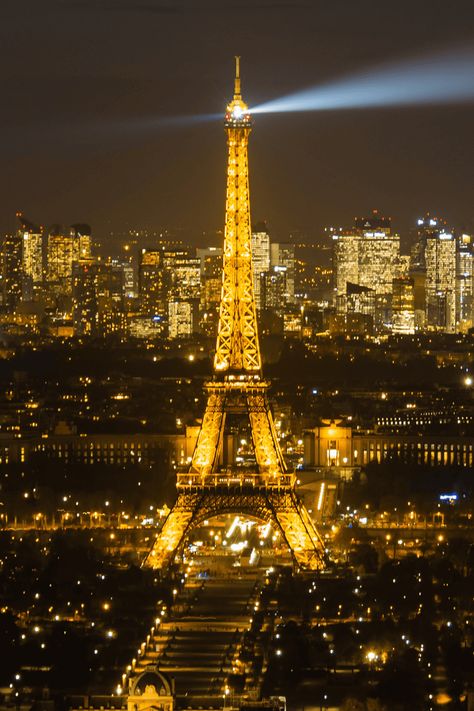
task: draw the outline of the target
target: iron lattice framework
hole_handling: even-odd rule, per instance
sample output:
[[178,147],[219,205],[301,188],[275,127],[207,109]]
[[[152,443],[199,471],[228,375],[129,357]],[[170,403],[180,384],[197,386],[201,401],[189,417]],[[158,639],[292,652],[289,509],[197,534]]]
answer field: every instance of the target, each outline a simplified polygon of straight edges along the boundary
[[[227,108],[225,121],[228,149],[226,215],[220,312],[214,367],[215,379],[206,384],[207,404],[189,471],[178,475],[178,497],[144,563],[156,569],[165,567],[181,549],[190,530],[204,520],[220,514],[231,513],[246,514],[276,524],[299,566],[311,570],[321,569],[325,562],[324,544],[306,509],[295,493],[295,475],[288,472],[279,444],[268,400],[269,383],[263,380],[253,288],[248,163],[248,140],[251,124],[247,105],[243,102],[240,89],[239,58],[236,58],[236,72],[234,98]],[[222,467],[222,459],[227,415],[247,417],[251,433],[255,463],[253,471],[234,466]]]

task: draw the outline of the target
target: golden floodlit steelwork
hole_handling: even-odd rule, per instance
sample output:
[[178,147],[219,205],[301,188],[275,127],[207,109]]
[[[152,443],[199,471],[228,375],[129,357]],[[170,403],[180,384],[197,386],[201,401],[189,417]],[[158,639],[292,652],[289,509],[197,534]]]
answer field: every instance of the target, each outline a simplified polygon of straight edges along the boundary
[[[234,97],[227,107],[225,121],[228,149],[226,211],[220,315],[214,364],[214,379],[206,384],[207,404],[189,471],[178,474],[178,497],[144,563],[154,568],[164,568],[181,549],[190,530],[205,520],[224,513],[248,514],[262,520],[274,522],[290,549],[297,565],[304,569],[315,570],[323,568],[325,563],[324,544],[309,514],[296,495],[294,474],[288,471],[280,448],[268,399],[269,383],[262,379],[262,372],[252,274],[251,232],[248,168],[248,139],[251,128],[250,112],[241,97],[239,60],[237,56]],[[227,452],[229,436],[225,426],[229,418],[246,419],[251,434],[254,466],[239,466]]]

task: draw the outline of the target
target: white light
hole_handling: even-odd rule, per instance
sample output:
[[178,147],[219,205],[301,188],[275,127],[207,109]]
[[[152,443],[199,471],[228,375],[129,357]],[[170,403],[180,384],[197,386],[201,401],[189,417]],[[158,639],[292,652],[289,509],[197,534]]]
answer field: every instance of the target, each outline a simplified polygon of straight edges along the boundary
[[239,119],[242,117],[243,113],[242,109],[239,107],[235,107],[233,110],[232,114],[235,119]]

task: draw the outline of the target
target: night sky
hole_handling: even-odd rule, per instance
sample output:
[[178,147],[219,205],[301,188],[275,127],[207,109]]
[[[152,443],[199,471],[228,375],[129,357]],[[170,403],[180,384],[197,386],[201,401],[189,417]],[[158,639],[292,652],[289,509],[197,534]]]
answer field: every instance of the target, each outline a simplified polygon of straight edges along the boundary
[[[206,242],[200,235],[223,227],[226,155],[225,136],[220,119],[192,124],[159,120],[164,117],[222,112],[232,93],[233,54],[242,55],[243,98],[252,105],[357,71],[397,60],[469,46],[474,41],[474,6],[471,0],[281,0],[277,1],[183,0],[2,0],[0,7],[1,166],[0,183],[0,232],[14,229],[17,209],[41,224],[89,222],[98,238],[129,227],[182,229],[183,237]],[[253,220],[266,219],[276,238],[284,239],[290,231],[301,230],[316,240],[324,225],[352,223],[352,218],[376,207],[393,217],[398,229],[405,232],[418,215],[428,210],[444,216],[457,227],[474,230],[473,183],[473,136],[474,107],[465,105],[256,116],[250,146],[251,191]]]

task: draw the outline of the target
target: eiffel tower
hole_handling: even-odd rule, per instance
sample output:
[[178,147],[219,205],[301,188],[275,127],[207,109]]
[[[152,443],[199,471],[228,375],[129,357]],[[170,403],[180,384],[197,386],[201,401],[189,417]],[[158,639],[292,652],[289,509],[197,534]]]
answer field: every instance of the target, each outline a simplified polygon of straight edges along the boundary
[[[248,140],[251,129],[250,114],[241,94],[239,57],[237,56],[234,97],[227,107],[225,117],[228,151],[225,235],[224,239],[222,287],[213,380],[205,384],[207,404],[189,470],[177,475],[177,499],[143,564],[157,569],[165,568],[181,550],[191,529],[205,520],[227,513],[245,514],[274,524],[289,547],[296,565],[305,570],[320,570],[325,564],[324,544],[304,505],[300,502],[295,491],[295,474],[288,471],[279,445],[267,394],[270,384],[263,379],[253,287],[248,166]],[[250,431],[255,463],[250,470],[231,461],[230,466],[224,463],[229,438],[226,434],[226,423],[236,418],[245,419]]]

